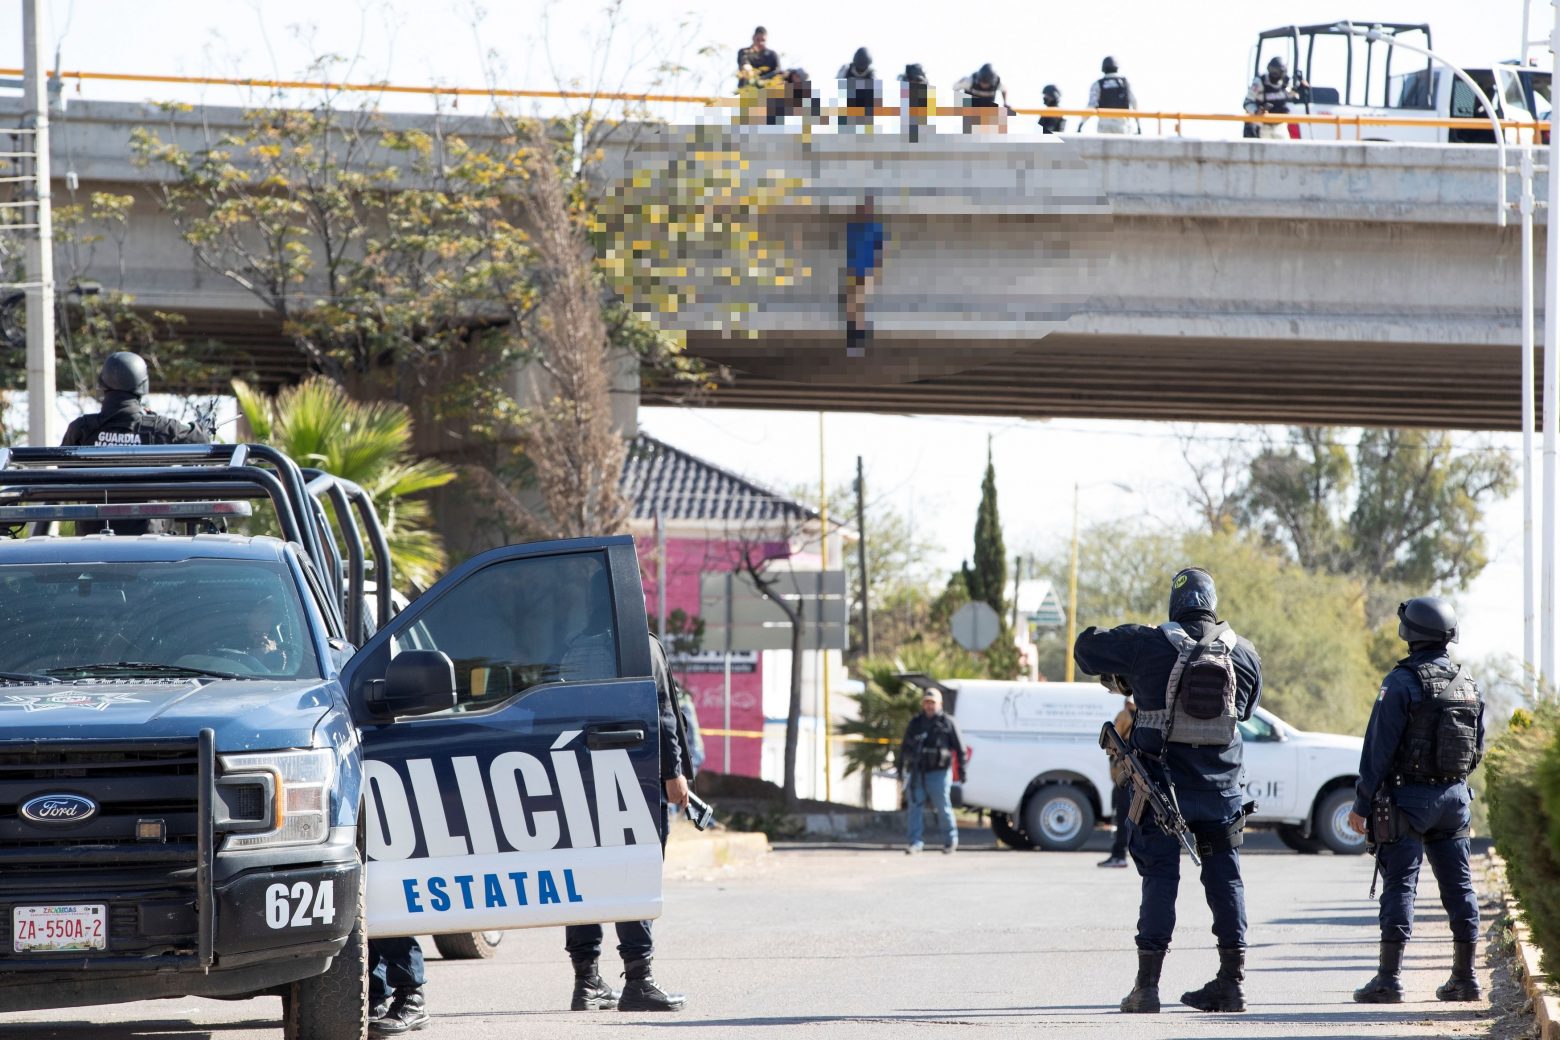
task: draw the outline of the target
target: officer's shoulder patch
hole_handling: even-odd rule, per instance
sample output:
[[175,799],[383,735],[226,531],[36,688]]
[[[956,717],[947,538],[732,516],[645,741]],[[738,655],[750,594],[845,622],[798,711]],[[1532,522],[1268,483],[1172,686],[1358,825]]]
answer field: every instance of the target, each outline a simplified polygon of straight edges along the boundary
[[1380,688],[1376,700],[1379,702],[1383,700],[1388,690],[1388,686],[1384,683]]

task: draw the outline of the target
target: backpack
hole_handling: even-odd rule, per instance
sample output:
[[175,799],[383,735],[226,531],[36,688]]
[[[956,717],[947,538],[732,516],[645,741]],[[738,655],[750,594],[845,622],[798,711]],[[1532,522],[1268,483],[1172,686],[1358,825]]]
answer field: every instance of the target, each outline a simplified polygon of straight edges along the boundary
[[1130,109],[1130,91],[1126,78],[1117,76],[1107,76],[1099,80],[1098,108],[1105,109]]
[[1232,654],[1239,637],[1224,623],[1209,625],[1201,639],[1194,639],[1177,623],[1171,622],[1160,626],[1160,630],[1179,653],[1166,686],[1164,736],[1165,743],[1226,747],[1236,740],[1238,716],[1236,705],[1237,683]]

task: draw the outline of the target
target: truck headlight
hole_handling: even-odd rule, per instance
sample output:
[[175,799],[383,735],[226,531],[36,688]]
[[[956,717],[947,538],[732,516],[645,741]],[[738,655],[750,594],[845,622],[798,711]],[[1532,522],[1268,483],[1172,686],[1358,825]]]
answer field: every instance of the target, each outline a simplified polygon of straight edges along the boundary
[[260,832],[227,835],[223,850],[315,844],[325,841],[329,833],[329,790],[335,771],[334,751],[323,748],[220,756],[223,781],[242,780],[244,774],[254,774],[257,778],[269,776],[275,793],[271,807],[271,828]]

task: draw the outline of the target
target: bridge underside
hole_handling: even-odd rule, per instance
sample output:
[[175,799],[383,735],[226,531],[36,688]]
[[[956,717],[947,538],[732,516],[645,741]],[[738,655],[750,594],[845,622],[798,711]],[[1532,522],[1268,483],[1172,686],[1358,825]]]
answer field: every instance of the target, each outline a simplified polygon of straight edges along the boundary
[[[1003,349],[986,342],[960,350],[957,343],[942,338],[920,349],[871,344],[866,359],[846,359],[842,342],[747,341],[690,335],[689,354],[732,368],[733,381],[707,397],[714,407],[1001,416],[1378,426],[1416,426],[1503,431],[1520,429],[1520,348],[1491,345],[1308,342],[1242,343],[1224,339],[1113,337],[1059,331],[1039,341]],[[643,405],[666,404],[676,399],[675,391],[650,384],[643,392]],[[942,359],[941,370],[916,367],[916,357]],[[948,358],[961,356],[968,367],[946,371]]]

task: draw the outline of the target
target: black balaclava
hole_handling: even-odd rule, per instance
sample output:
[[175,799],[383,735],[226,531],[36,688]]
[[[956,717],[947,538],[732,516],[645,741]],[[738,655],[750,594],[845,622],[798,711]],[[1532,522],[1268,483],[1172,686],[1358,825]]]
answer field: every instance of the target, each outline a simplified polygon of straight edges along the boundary
[[1173,622],[1194,616],[1214,617],[1217,609],[1217,592],[1213,578],[1207,571],[1197,567],[1190,567],[1179,571],[1172,581],[1168,612],[1169,617]]

